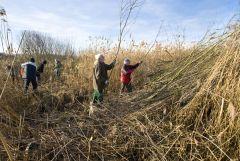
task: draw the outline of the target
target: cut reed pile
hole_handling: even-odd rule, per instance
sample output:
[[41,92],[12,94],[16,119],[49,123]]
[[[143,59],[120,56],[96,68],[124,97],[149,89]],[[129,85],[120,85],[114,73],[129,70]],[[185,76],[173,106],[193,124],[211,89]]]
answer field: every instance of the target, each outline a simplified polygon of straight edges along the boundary
[[[239,38],[240,30],[237,26],[235,29],[226,33],[220,37],[202,42],[190,49],[184,49],[180,52],[185,54],[178,56],[174,50],[169,52],[174,54],[170,61],[162,61],[161,53],[157,54],[158,49],[146,56],[149,61],[145,61],[145,65],[136,73],[136,77],[141,78],[138,87],[142,90],[136,90],[133,94],[121,97],[113,93],[119,88],[119,84],[110,87],[105,101],[98,110],[95,107],[93,115],[88,115],[89,104],[87,100],[91,86],[90,78],[91,74],[90,65],[84,63],[94,61],[92,56],[84,55],[77,58],[68,58],[64,60],[66,76],[63,81],[48,81],[42,85],[38,95],[26,97],[21,96],[21,90],[17,90],[14,85],[9,85],[0,103],[2,115],[1,127],[1,159],[20,160],[145,160],[153,161],[158,160],[239,160],[239,119],[238,115],[239,109],[239,92],[240,76],[239,72],[240,52]],[[125,51],[121,60],[126,56],[138,61],[144,54],[135,55]],[[112,77],[112,81],[118,81],[120,65],[118,65]],[[38,114],[38,109],[46,109],[45,113]],[[87,78],[81,78],[82,74]]]
[[145,154],[144,159],[149,160],[239,160],[239,119],[238,115],[239,109],[239,61],[240,56],[239,49],[239,37],[240,31],[238,27],[233,31],[229,32],[221,37],[208,43],[207,45],[194,49],[190,56],[183,60],[177,61],[166,73],[161,76],[155,76],[151,90],[148,90],[147,94],[142,95],[141,99],[134,99],[134,103],[139,100],[138,104],[143,103],[146,108],[129,115],[127,120],[134,130],[141,134],[140,136],[135,135],[129,140],[134,140],[137,147],[145,147],[143,151],[139,151],[138,155]]

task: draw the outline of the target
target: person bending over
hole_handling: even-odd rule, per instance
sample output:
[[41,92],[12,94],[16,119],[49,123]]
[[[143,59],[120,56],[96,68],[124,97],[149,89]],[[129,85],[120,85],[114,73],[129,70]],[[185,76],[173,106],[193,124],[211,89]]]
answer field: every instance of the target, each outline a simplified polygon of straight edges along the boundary
[[28,88],[30,84],[31,83],[33,87],[33,90],[36,91],[37,89],[38,83],[37,85],[36,76],[37,70],[35,62],[35,59],[33,58],[31,58],[30,61],[25,63],[21,65],[22,69],[22,76],[24,83],[24,93],[27,94]]

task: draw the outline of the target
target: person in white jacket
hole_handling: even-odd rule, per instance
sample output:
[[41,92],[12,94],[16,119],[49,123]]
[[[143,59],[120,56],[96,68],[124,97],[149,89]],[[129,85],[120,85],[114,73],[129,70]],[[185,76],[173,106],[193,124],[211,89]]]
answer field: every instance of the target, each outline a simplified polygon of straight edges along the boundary
[[31,83],[33,87],[33,90],[36,91],[38,86],[36,78],[37,68],[35,63],[35,59],[33,58],[31,58],[30,61],[25,63],[21,65],[22,69],[23,69],[22,76],[24,83],[24,92],[26,95],[30,84]]

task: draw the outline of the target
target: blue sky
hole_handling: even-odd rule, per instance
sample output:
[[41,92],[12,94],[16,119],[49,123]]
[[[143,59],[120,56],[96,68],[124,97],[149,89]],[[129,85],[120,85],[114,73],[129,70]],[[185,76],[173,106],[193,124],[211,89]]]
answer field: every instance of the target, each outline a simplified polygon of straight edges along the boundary
[[[37,0],[0,0],[0,5],[4,7],[7,12],[8,20],[14,35],[18,35],[21,30],[34,30],[47,33],[53,36],[61,39],[70,41],[78,48],[87,48],[89,41],[89,37],[103,36],[115,42],[118,36],[118,31],[120,0]],[[163,25],[159,39],[159,40],[164,42],[173,40],[174,35],[181,33],[184,33],[187,42],[191,42],[199,40],[209,28],[215,29],[224,27],[233,15],[239,12],[239,0],[146,0],[144,4],[137,14],[138,15],[136,20],[129,28],[129,33],[126,37],[128,40],[130,33],[132,38],[138,41],[145,40],[151,42],[155,36],[162,21]]]

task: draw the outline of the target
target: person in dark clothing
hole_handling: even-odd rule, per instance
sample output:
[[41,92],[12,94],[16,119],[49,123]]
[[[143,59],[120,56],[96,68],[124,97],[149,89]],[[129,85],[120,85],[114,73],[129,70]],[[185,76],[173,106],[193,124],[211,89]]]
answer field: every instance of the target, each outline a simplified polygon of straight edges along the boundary
[[27,62],[21,65],[22,69],[22,77],[24,81],[24,93],[27,94],[28,88],[31,82],[34,91],[38,89],[37,88],[38,85],[36,79],[37,68],[36,67],[35,60],[36,59],[32,58],[31,57],[30,62]]
[[37,81],[40,82],[41,80],[41,75],[44,71],[44,68],[47,63],[46,59],[45,61],[44,59],[39,66],[37,68],[37,74],[36,72]]
[[132,92],[131,76],[131,75],[136,68],[143,62],[141,61],[139,62],[134,65],[130,65],[130,60],[127,58],[125,58],[123,68],[122,66],[121,73],[121,93],[125,92],[125,88],[127,92]]
[[104,60],[105,60],[104,56],[101,54],[99,54],[95,56],[96,60],[94,64],[93,73],[93,86],[94,90],[93,97],[93,103],[102,102],[103,100],[103,93],[104,89],[108,86],[109,82],[108,74],[107,71],[113,69],[116,63],[116,60],[113,61],[110,65],[106,64],[105,64]]

